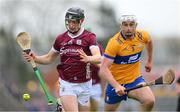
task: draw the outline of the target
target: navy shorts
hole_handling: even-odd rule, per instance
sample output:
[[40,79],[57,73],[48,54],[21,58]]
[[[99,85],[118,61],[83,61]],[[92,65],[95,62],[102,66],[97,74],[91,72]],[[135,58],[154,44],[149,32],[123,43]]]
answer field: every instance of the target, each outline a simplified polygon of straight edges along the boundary
[[[108,83],[106,90],[105,102],[108,104],[113,104],[121,102],[123,100],[127,100],[127,96],[128,98],[127,94],[120,96],[117,95],[114,88],[109,84]],[[131,88],[139,84],[140,83],[145,82],[145,81],[142,76],[138,77],[134,82],[127,84],[121,85],[124,86],[126,88]]]

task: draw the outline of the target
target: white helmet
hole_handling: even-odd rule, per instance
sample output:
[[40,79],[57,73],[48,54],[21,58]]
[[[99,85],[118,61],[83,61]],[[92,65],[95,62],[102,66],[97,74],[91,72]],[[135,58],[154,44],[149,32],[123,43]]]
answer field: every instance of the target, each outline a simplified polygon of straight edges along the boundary
[[137,20],[135,15],[122,15],[120,19],[120,24],[121,24],[126,21],[135,21],[133,22],[137,23]]

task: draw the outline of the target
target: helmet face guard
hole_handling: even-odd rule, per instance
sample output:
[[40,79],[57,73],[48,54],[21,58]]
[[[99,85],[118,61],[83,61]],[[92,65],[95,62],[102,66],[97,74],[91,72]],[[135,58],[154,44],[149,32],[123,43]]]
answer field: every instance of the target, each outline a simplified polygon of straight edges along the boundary
[[[78,8],[72,8],[68,9],[68,11],[66,12],[65,19],[65,25],[67,29],[69,32],[74,34],[78,32],[81,27],[81,25],[84,19],[84,11],[82,9]],[[78,28],[79,27],[78,31],[72,31],[69,27],[69,21],[75,21],[79,24]]]

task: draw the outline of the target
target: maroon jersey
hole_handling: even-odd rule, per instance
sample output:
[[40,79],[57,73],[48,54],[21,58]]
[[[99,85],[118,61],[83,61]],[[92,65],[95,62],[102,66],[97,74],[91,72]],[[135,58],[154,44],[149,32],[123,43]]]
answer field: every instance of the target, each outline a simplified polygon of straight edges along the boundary
[[[100,83],[100,79],[98,74],[99,72],[99,67],[96,65],[95,64],[91,64],[91,68],[92,78],[92,84],[94,85],[98,83]],[[103,55],[104,50],[102,46],[103,45],[98,44],[99,50],[100,48],[101,55]]]
[[98,75],[99,71],[99,67],[97,65],[93,64],[91,66],[92,80],[92,84],[94,85],[98,83],[100,83],[100,79]]
[[90,64],[91,63],[87,63],[80,61],[80,56],[78,52],[76,51],[79,49],[83,49],[84,52],[88,55],[92,55],[90,51],[89,47],[97,44],[95,34],[92,33],[86,30],[84,30],[80,35],[74,38],[70,37],[68,33],[69,32],[66,32],[58,36],[55,41],[53,46],[55,50],[59,51],[60,55],[60,63],[57,67],[57,69],[59,73],[60,78],[64,80],[69,82],[78,83],[85,82],[91,79]]

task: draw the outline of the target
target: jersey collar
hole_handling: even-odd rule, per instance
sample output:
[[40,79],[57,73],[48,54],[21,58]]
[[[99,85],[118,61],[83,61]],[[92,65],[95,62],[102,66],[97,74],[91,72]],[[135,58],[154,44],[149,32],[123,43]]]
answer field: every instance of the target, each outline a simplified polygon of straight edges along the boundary
[[81,28],[77,34],[75,35],[74,35],[69,32],[68,31],[68,36],[72,38],[75,38],[79,36],[84,32],[84,28]]
[[[120,33],[120,34],[124,40],[128,40],[127,39],[123,33],[122,32],[121,30]],[[134,39],[136,34],[135,33],[133,38]]]
[[126,39],[126,38],[124,34],[123,35],[122,31],[120,31],[120,35],[122,36],[125,41]]

